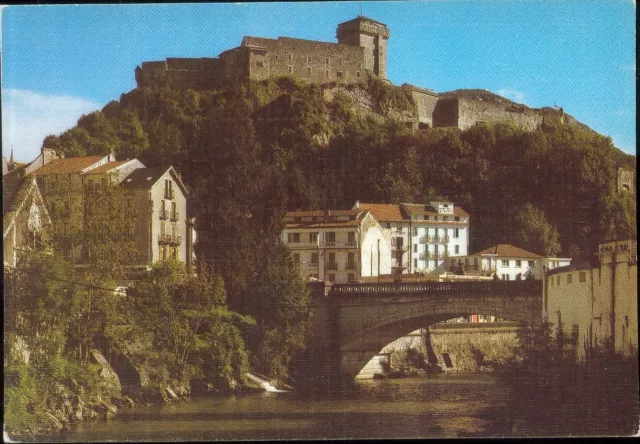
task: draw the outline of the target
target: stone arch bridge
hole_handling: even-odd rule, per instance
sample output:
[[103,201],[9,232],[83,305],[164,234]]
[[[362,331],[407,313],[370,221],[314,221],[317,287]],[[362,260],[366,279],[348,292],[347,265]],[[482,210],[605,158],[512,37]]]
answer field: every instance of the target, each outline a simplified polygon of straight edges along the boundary
[[398,338],[420,328],[449,319],[474,314],[491,315],[530,325],[540,323],[542,319],[542,281],[522,281],[395,283],[361,283],[329,285],[321,282],[310,284],[312,296],[310,336],[307,350],[318,358],[316,370],[326,374],[356,376],[366,363],[386,345]]

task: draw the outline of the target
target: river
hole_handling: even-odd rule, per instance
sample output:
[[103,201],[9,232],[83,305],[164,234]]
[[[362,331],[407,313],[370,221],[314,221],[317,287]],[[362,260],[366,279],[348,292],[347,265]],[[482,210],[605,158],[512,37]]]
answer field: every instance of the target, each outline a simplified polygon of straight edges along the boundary
[[220,397],[197,398],[185,403],[165,405],[143,406],[122,410],[113,418],[106,420],[88,420],[78,424],[70,431],[54,437],[46,437],[47,441],[68,442],[115,441],[165,441],[293,439],[340,438],[426,438],[470,436],[503,436],[510,431],[506,406],[508,389],[501,387],[492,374],[442,374],[418,378],[356,381],[352,390],[337,396],[309,397],[294,392],[278,393],[262,393]]

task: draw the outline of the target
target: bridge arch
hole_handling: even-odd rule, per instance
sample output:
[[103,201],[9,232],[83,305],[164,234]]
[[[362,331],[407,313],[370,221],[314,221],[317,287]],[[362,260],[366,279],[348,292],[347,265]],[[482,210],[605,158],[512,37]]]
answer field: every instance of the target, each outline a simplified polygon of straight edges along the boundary
[[326,325],[320,327],[324,332],[324,347],[333,350],[341,373],[354,378],[371,358],[377,354],[384,346],[413,331],[447,319],[474,314],[485,314],[520,322],[527,325],[540,323],[542,314],[542,281],[498,281],[490,282],[400,284],[345,284],[332,286],[325,298],[325,312],[321,319]]

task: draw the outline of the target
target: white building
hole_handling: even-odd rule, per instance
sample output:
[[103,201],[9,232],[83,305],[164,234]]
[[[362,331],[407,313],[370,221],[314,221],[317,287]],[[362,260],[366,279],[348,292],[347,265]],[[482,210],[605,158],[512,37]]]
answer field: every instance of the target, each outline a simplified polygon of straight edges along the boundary
[[432,202],[428,205],[411,203],[393,204],[361,203],[357,201],[352,209],[369,210],[383,227],[385,239],[391,249],[391,265],[393,273],[407,273],[444,271],[445,259],[451,257],[467,255],[469,242],[469,214],[451,202]]
[[325,211],[300,211],[288,212],[284,218],[285,226],[282,236],[282,240],[292,253],[294,263],[299,267],[301,275],[306,278],[338,283],[361,280],[391,273],[391,254],[389,246],[385,240],[382,228],[369,211],[363,210],[329,210]]
[[477,274],[483,276],[495,276],[502,280],[542,279],[544,267],[548,270],[569,265],[571,258],[555,258],[547,257],[507,244],[498,244],[474,254],[451,258],[447,261],[447,265],[450,270],[464,273]]

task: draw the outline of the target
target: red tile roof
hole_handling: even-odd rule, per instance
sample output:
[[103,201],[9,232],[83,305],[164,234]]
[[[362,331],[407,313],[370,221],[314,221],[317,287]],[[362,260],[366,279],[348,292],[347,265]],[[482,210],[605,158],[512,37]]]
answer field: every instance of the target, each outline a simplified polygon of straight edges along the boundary
[[124,160],[126,161],[117,161],[109,162],[103,165],[85,172],[84,175],[101,174],[107,173],[112,170],[130,161],[128,160]]
[[[285,228],[327,228],[354,227],[358,226],[370,211],[362,210],[331,210],[328,215],[323,211],[297,211],[287,212],[285,216]],[[308,221],[291,221],[292,218],[302,218],[305,217],[312,217],[316,220]],[[351,219],[347,221],[330,220],[333,217],[347,216]]]
[[104,156],[88,156],[84,157],[78,157],[61,159],[57,159],[50,162],[35,170],[31,174],[38,176],[42,175],[72,173],[80,173],[87,168],[104,158]]
[[364,210],[369,210],[378,221],[383,222],[401,222],[407,219],[402,214],[400,205],[396,204],[365,203],[359,203],[359,207]]
[[[321,210],[310,210],[308,211],[290,211],[285,214],[285,218],[298,217],[321,217],[325,216],[325,212]],[[364,211],[362,210],[329,210],[328,216],[356,216]]]
[[498,257],[535,258],[541,258],[544,256],[531,252],[527,251],[517,247],[507,244],[499,244],[494,246],[493,246],[474,254],[475,255],[488,255],[486,254],[497,255]]

